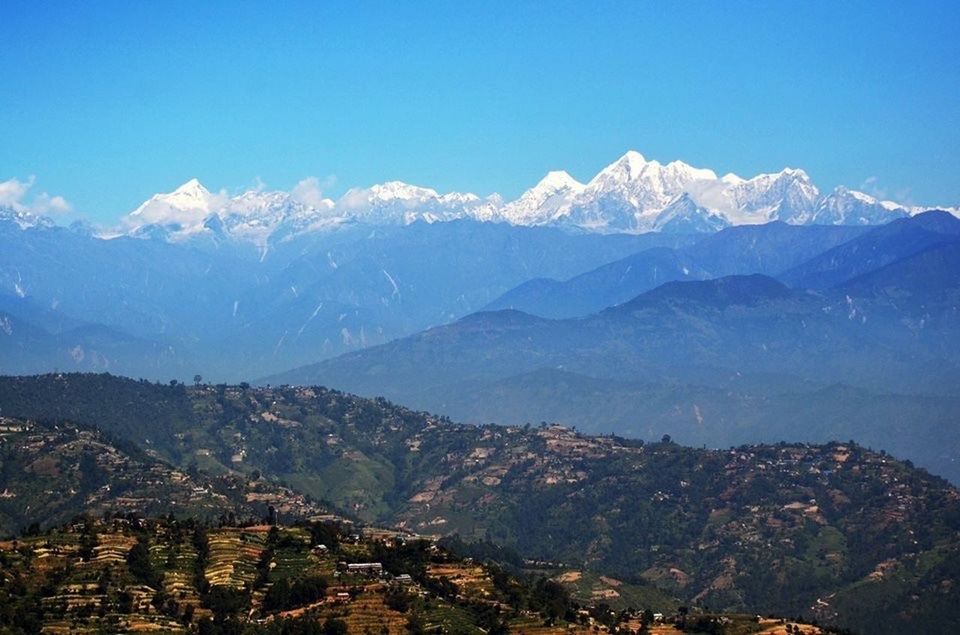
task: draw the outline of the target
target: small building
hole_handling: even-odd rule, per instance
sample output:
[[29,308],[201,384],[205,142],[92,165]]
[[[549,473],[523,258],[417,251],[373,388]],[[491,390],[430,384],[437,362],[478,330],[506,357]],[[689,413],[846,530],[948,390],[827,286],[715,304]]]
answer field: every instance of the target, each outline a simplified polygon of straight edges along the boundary
[[380,562],[366,562],[364,563],[353,563],[347,564],[346,569],[348,573],[359,575],[364,575],[372,577],[382,575],[383,567]]

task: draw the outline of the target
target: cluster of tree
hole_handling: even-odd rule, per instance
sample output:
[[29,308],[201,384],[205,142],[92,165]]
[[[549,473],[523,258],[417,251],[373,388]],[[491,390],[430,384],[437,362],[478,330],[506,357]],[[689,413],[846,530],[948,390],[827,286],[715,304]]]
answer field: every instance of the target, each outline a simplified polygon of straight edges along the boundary
[[149,541],[146,536],[141,535],[136,543],[129,551],[126,559],[128,570],[139,582],[156,590],[160,589],[162,584],[163,576],[162,572],[157,571],[153,565],[150,558],[150,552]]
[[281,611],[314,603],[321,599],[326,592],[327,584],[324,578],[317,576],[306,576],[294,579],[282,578],[274,582],[268,589],[263,600],[263,609],[268,612]]
[[441,538],[437,545],[460,558],[471,558],[476,561],[506,564],[516,567],[523,567],[523,558],[515,549],[487,540],[474,541],[468,542],[463,540],[459,533]]

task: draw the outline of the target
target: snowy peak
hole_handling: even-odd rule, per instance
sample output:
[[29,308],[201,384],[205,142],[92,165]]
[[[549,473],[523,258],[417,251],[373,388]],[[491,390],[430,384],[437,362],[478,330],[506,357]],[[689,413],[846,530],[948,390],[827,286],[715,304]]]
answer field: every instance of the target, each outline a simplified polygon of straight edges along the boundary
[[600,180],[611,179],[621,181],[629,181],[637,178],[647,167],[648,163],[644,156],[638,152],[631,150],[603,169],[598,174],[590,183]]
[[585,186],[565,171],[559,170],[548,172],[532,189],[536,191],[546,191],[553,192],[564,189],[577,190],[582,190]]
[[914,210],[890,201],[881,201],[867,194],[839,186],[819,201],[812,217],[812,222],[818,224],[867,225],[884,223],[897,218],[903,217],[922,210]]
[[[778,221],[794,224],[879,224],[927,209],[878,200],[866,194],[840,187],[823,196],[804,169],[790,168],[746,178],[730,172],[719,178],[713,170],[695,167],[677,160],[663,164],[631,149],[584,184],[562,170],[551,171],[512,202],[504,202],[497,193],[484,198],[472,193],[440,191],[395,180],[362,188],[349,189],[337,202],[321,197],[316,185],[306,194],[297,187],[290,192],[250,190],[232,197],[206,189],[197,179],[191,179],[171,192],[154,195],[124,219],[122,233],[180,241],[202,236],[252,243],[260,247],[311,232],[328,231],[349,222],[380,226],[465,219],[528,226],[549,226],[600,233],[662,231],[706,232],[732,225],[757,224]],[[19,224],[32,222],[21,217]]]
[[170,193],[155,195],[151,200],[161,201],[169,205],[182,209],[194,209],[200,207],[205,207],[209,205],[211,196],[211,192],[204,187],[195,177],[180,186]]
[[689,193],[684,193],[679,196],[657,215],[653,225],[655,231],[671,233],[701,233],[717,231],[730,225],[727,221],[719,214],[697,204]]
[[179,195],[184,197],[201,198],[211,193],[201,184],[197,178],[192,178],[176,189],[171,195]]
[[373,186],[367,190],[370,194],[371,200],[377,200],[388,201],[393,200],[420,201],[434,199],[438,199],[439,195],[435,190],[408,184],[400,181],[390,181],[383,184]]
[[627,183],[637,181],[642,181],[659,184],[662,189],[669,189],[682,183],[699,180],[716,180],[716,175],[712,170],[695,168],[681,161],[673,161],[665,165],[655,160],[647,160],[641,153],[634,151],[629,151],[616,161],[606,167],[591,180],[590,185],[594,186],[602,184],[608,186],[617,183]]
[[399,181],[392,181],[365,188],[355,188],[348,191],[336,202],[336,211],[342,218],[373,224],[389,225],[394,224],[408,224],[418,221],[437,222],[468,218],[484,221],[495,220],[502,203],[499,197],[481,198],[475,194],[456,192],[441,194],[433,189],[409,184]]
[[821,195],[805,171],[788,167],[779,172],[761,174],[746,180],[738,177],[721,179],[716,187],[708,189],[700,199],[700,203],[723,214],[731,224],[757,224],[779,220],[794,224],[808,223]]
[[315,224],[333,208],[333,202],[325,198],[313,206],[296,201],[289,192],[266,192],[259,190],[250,190],[231,198],[225,192],[211,193],[196,179],[191,179],[172,192],[156,194],[122,220],[122,233],[139,237],[161,238],[173,242],[180,242],[199,238],[220,240],[230,238],[263,248],[276,231],[287,225],[284,236],[290,235],[294,226],[300,230]]
[[160,225],[174,229],[193,226],[202,224],[204,219],[220,204],[220,197],[210,193],[197,179],[191,179],[172,192],[154,195],[124,219],[124,224],[128,230],[136,230],[148,225]]
[[22,230],[38,227],[43,227],[48,228],[56,225],[49,217],[33,213],[25,209],[18,209],[13,206],[4,206],[0,205],[0,223],[12,223]]
[[500,216],[509,223],[521,225],[541,225],[553,222],[567,213],[574,198],[587,187],[575,179],[565,171],[550,171],[532,188],[523,193],[519,199],[504,206]]

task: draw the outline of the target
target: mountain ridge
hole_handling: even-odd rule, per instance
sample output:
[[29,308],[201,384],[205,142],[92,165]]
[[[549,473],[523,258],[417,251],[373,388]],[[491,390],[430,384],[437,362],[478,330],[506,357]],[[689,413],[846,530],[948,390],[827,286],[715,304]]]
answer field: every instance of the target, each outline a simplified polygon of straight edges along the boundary
[[[122,219],[118,227],[102,232],[103,236],[155,237],[172,241],[189,241],[219,233],[261,249],[299,236],[358,222],[375,226],[468,219],[526,226],[556,226],[566,230],[604,233],[660,231],[713,231],[725,227],[781,220],[793,224],[872,225],[934,209],[882,200],[840,185],[824,195],[803,170],[794,168],[743,178],[731,173],[719,178],[713,170],[695,167],[678,160],[663,164],[631,149],[583,184],[562,170],[553,170],[513,201],[505,201],[497,194],[481,197],[472,193],[444,192],[396,181],[349,189],[337,201],[323,197],[315,180],[304,192],[300,185],[289,191],[268,191],[260,187],[232,195],[223,191],[211,192],[194,177],[168,193],[155,194]],[[13,209],[3,213],[25,228],[39,221]],[[951,208],[951,213],[960,214],[960,208]]]

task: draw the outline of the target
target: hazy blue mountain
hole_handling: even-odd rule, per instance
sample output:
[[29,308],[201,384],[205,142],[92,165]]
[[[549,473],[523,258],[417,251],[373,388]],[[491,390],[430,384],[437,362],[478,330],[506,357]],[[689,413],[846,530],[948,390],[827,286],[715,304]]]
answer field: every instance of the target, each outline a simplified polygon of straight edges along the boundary
[[[512,310],[479,313],[423,333],[265,379],[272,383],[322,384],[371,396],[378,395],[474,422],[559,420],[592,430],[655,437],[657,433],[681,434],[686,443],[725,444],[782,437],[826,440],[851,436],[891,444],[906,455],[945,473],[960,454],[960,437],[947,422],[959,415],[954,387],[960,382],[960,348],[943,344],[958,341],[957,272],[924,271],[922,277],[907,272],[925,266],[955,267],[954,255],[939,247],[916,257],[921,264],[902,261],[855,286],[823,292],[796,291],[769,276],[755,275],[667,283],[618,306],[581,318],[547,319]],[[875,290],[892,288],[895,281],[899,298],[924,297],[921,310],[891,310],[890,297]],[[940,429],[934,444],[891,438],[913,428],[922,437],[931,425]],[[926,279],[938,279],[941,291],[931,295]],[[836,383],[851,387],[831,392],[828,388]]]
[[760,225],[749,225],[733,227],[701,238],[695,245],[683,250],[695,259],[699,266],[710,272],[711,277],[742,274],[759,273],[775,277],[781,273],[806,261],[830,249],[845,243],[861,235],[871,228],[861,226],[793,225],[778,221]]
[[0,309],[0,357],[3,361],[4,373],[36,373],[50,370],[104,372],[123,374],[142,374],[149,371],[166,375],[173,373],[184,375],[194,366],[170,344],[133,336],[107,326],[91,324],[78,325],[52,332],[31,323],[4,309]]
[[610,263],[564,281],[537,279],[523,283],[487,305],[486,310],[515,309],[547,317],[560,318],[586,315],[625,301],[666,282],[680,280],[697,280],[737,274],[761,273],[774,276],[829,249],[861,235],[867,228],[842,226],[795,226],[778,221],[766,224],[731,227],[699,239],[694,245],[674,250],[663,248],[647,250]]
[[642,292],[669,281],[707,278],[710,274],[698,266],[691,257],[679,251],[667,248],[653,248],[632,255],[562,282],[555,280],[538,278],[521,284],[487,305],[484,310],[515,309],[546,317],[559,318],[581,316],[624,302]]
[[873,228],[858,238],[837,246],[781,274],[779,278],[792,287],[819,289],[832,287],[921,251],[931,246],[960,240],[960,219],[945,211],[930,211],[912,217],[895,220],[885,225]]
[[57,227],[25,229],[0,225],[0,240],[5,247],[0,252],[0,289],[7,294],[31,298],[35,303],[53,307],[86,323],[98,323],[121,329],[135,335],[150,337],[159,334],[187,339],[202,338],[218,331],[222,321],[230,312],[229,296],[256,280],[251,264],[225,253],[212,254],[162,242],[121,237],[111,240],[102,240]]
[[[166,353],[158,358],[132,355],[122,372],[152,378],[191,377],[196,371],[213,380],[244,378],[281,370],[400,337],[475,311],[508,289],[533,276],[570,276],[653,245],[683,246],[693,240],[688,236],[661,234],[609,236],[565,233],[559,230],[467,221],[385,227],[346,224],[332,231],[302,235],[259,252],[246,243],[216,239],[217,223],[211,218],[203,238],[183,243],[123,236],[104,241],[81,228],[67,229],[18,217],[18,222],[0,222],[0,293],[20,301],[17,307],[7,307],[19,320],[55,335],[71,325],[100,325],[109,331],[152,342],[164,342]],[[60,355],[51,355],[48,365],[33,370],[64,368]],[[6,359],[0,359],[0,371],[13,372],[22,369]]]
[[960,297],[956,294],[960,286],[960,240],[933,246],[847,281],[836,288],[854,297],[868,297],[880,301],[886,300],[896,310],[924,312],[937,307],[960,306]]
[[[770,277],[755,275],[728,277],[709,281],[671,282],[619,306],[582,318],[559,320],[544,319],[516,311],[486,312],[407,338],[286,373],[271,380],[295,383],[323,383],[366,394],[383,394],[402,401],[406,391],[458,380],[500,378],[542,368],[559,368],[596,377],[630,381],[724,377],[738,373],[778,373],[813,379],[819,382],[848,381],[869,386],[905,390],[924,386],[932,373],[955,372],[960,353],[943,349],[936,330],[911,330],[877,312],[877,319],[864,319],[875,308],[868,297],[853,303],[842,293],[830,295],[793,291]],[[945,306],[943,320],[957,319],[954,311]]]
[[822,386],[795,377],[773,376],[737,376],[721,386],[706,386],[693,383],[632,382],[598,378],[556,369],[546,368],[494,380],[474,380],[424,389],[411,398],[411,406],[445,413],[456,420],[478,424],[494,422],[521,425],[526,423],[557,422],[590,434],[615,434],[631,438],[658,440],[666,433],[678,442],[694,446],[723,447],[748,443],[856,438],[866,446],[893,452],[910,459],[938,474],[960,483],[960,434],[953,423],[960,414],[960,397],[953,395],[883,393],[837,384]]

